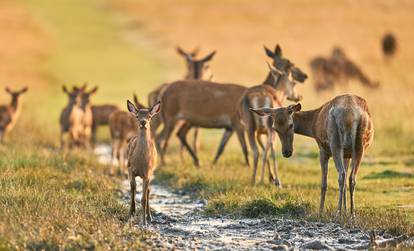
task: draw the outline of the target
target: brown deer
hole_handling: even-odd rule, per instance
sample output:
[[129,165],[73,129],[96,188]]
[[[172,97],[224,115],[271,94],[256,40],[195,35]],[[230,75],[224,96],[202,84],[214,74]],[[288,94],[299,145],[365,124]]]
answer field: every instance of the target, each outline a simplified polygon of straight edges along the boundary
[[348,58],[345,53],[341,48],[335,47],[332,51],[331,56],[327,58],[323,57],[318,57],[314,59],[310,62],[310,66],[315,83],[315,90],[319,92],[319,91],[328,90],[333,88],[335,84],[347,83],[352,79],[358,80],[362,85],[372,88],[377,88],[380,83],[371,81],[361,69],[360,67],[356,65],[353,61]]
[[[278,174],[278,170],[274,146],[274,134],[272,128],[272,120],[268,117],[263,118],[255,116],[251,113],[250,109],[255,109],[263,107],[272,108],[282,107],[283,100],[286,99],[286,92],[292,88],[289,87],[294,86],[289,78],[289,74],[291,70],[292,65],[288,60],[281,58],[281,50],[279,50],[277,55],[274,60],[277,62],[275,67],[269,65],[270,72],[273,76],[274,81],[274,85],[260,85],[249,88],[244,94],[241,100],[238,113],[247,133],[250,145],[253,152],[253,169],[252,184],[254,185],[256,181],[257,165],[258,165],[259,153],[256,141],[258,142],[263,152],[262,157],[263,161],[262,164],[261,183],[263,183],[266,162],[268,164],[270,179],[276,186],[281,187],[281,183]],[[261,135],[267,135],[267,142],[265,147],[261,140]],[[267,156],[270,149],[271,154],[273,170],[272,170]]]
[[[373,141],[374,131],[373,123],[368,108],[366,101],[362,98],[351,94],[336,96],[336,97],[316,109],[302,112],[297,112],[292,115],[286,112],[280,113],[281,110],[265,108],[258,111],[262,115],[269,115],[274,119],[273,126],[281,138],[286,137],[293,140],[292,125],[295,133],[314,138],[319,146],[320,154],[320,163],[322,171],[322,180],[320,206],[320,213],[324,211],[325,196],[327,188],[328,160],[332,156],[338,173],[339,195],[337,211],[337,215],[342,215],[342,208],[346,213],[346,181],[349,163],[351,163],[351,167],[349,179],[350,205],[351,216],[355,216],[354,201],[354,194],[356,183],[356,178],[364,153]],[[283,131],[276,127],[282,124],[288,124],[290,129],[287,131]],[[291,155],[293,149],[286,149],[287,153],[286,157]]]
[[[181,142],[186,148],[192,157],[195,165],[199,166],[198,158],[187,142],[186,137],[187,133],[193,126],[205,128],[223,128],[225,131],[221,140],[214,162],[215,164],[223,152],[226,144],[235,130],[238,137],[244,154],[246,163],[248,164],[247,148],[244,137],[244,133],[237,113],[239,101],[247,88],[243,86],[235,84],[225,84],[206,81],[185,81],[177,81],[169,85],[161,97],[162,108],[161,113],[161,119],[164,123],[164,127],[161,133],[157,138],[158,144],[162,143],[161,158],[163,160],[168,143],[168,140],[176,124],[179,120],[183,120],[187,123],[177,132]],[[290,98],[294,100],[300,99],[296,92],[291,90],[295,87],[290,85],[285,91]],[[276,82],[270,72],[263,84],[266,85],[272,85]],[[270,52],[274,60],[275,53],[269,50],[265,50]],[[297,69],[296,73],[304,73]],[[195,84],[198,84],[197,88],[193,88]],[[276,50],[281,49],[278,45]]]
[[[209,63],[215,55],[216,51],[212,52],[203,58],[199,59],[196,58],[199,52],[198,48],[190,52],[185,52],[182,48],[178,47],[176,49],[177,53],[183,57],[186,60],[187,72],[184,79],[191,80],[199,80],[204,79],[205,72],[209,71]],[[170,84],[166,83],[158,87],[153,91],[149,93],[148,98],[149,106],[153,105],[160,100],[162,94],[168,86]],[[195,152],[197,152],[198,130],[199,129],[195,128],[194,133],[193,144],[193,148]],[[161,122],[159,117],[155,117],[152,122],[152,127],[156,129],[160,126]],[[180,152],[181,159],[183,159],[183,145],[181,145]],[[209,81],[213,77],[210,72]],[[182,125],[182,127],[186,127],[186,125]],[[155,134],[155,130],[153,133]]]
[[9,105],[1,105],[0,108],[0,143],[3,143],[4,141],[5,136],[13,129],[20,115],[21,111],[21,106],[20,95],[28,91],[28,87],[25,87],[18,91],[13,91],[8,87],[6,87],[5,90],[11,97],[11,101]]
[[154,171],[156,167],[157,153],[155,145],[150,128],[150,122],[153,116],[159,112],[161,107],[159,102],[149,109],[137,109],[128,99],[127,104],[128,110],[133,114],[139,126],[136,130],[137,135],[129,140],[127,153],[128,157],[128,173],[131,191],[131,202],[129,216],[133,217],[135,210],[135,205],[136,183],[135,179],[138,175],[142,180],[142,194],[141,203],[143,211],[143,223],[146,225],[148,221],[151,222],[152,220],[149,203],[150,189],[150,183],[152,179]]
[[[115,159],[117,159],[120,167],[121,173],[124,173],[125,166],[126,150],[128,144],[128,140],[132,137],[136,135],[138,124],[135,118],[131,113],[126,111],[119,110],[112,113],[109,118],[109,125],[110,133],[112,141],[112,159],[111,174],[114,174],[114,169]],[[134,100],[135,106],[139,109],[145,109],[146,107],[139,102],[136,95],[134,93]]]
[[68,97],[68,104],[62,109],[59,120],[60,128],[60,140],[61,148],[64,148],[65,144],[64,136],[67,132],[69,135],[68,145],[70,149],[71,147],[82,145],[82,141],[83,119],[84,113],[81,107],[81,92],[86,88],[86,85],[80,87],[74,86],[70,92],[65,85],[61,87],[63,91]]
[[116,105],[109,104],[105,104],[101,105],[91,105],[93,122],[92,125],[92,143],[95,144],[96,142],[96,138],[97,130],[99,126],[104,126],[109,124],[109,116],[114,112],[119,110],[119,107]]
[[81,133],[82,141],[82,146],[89,149],[90,148],[91,136],[92,132],[93,120],[92,108],[90,101],[90,97],[97,92],[98,88],[97,86],[96,86],[89,91],[86,91],[86,88],[82,89],[80,93],[81,99],[81,106],[80,106],[83,111],[83,116],[81,121],[82,125]]

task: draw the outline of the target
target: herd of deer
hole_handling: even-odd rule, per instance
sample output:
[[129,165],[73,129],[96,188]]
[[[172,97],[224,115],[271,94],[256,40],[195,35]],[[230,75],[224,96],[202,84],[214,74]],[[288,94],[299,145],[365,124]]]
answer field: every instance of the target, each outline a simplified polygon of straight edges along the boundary
[[[273,51],[265,47],[265,53],[273,62],[268,65],[269,71],[264,81],[260,84],[252,87],[231,83],[221,83],[213,82],[208,63],[214,57],[215,51],[202,58],[198,58],[198,49],[189,53],[177,47],[177,51],[187,62],[187,72],[185,79],[161,85],[148,95],[148,108],[139,102],[134,93],[134,102],[127,101],[128,113],[115,105],[91,105],[89,97],[98,91],[97,86],[88,91],[86,84],[80,87],[74,86],[70,91],[65,85],[62,90],[68,97],[68,102],[60,115],[61,146],[90,148],[95,141],[97,128],[102,125],[109,125],[112,142],[112,166],[111,170],[113,174],[116,159],[123,174],[127,165],[132,196],[131,197],[130,217],[135,214],[135,194],[136,186],[135,177],[140,176],[143,180],[143,194],[142,198],[143,220],[145,224],[151,220],[149,205],[149,185],[156,167],[157,152],[160,156],[161,164],[165,164],[165,157],[170,137],[175,127],[179,125],[177,134],[182,146],[191,156],[195,166],[199,166],[197,146],[197,137],[199,128],[212,128],[225,129],[213,162],[217,162],[222,154],[229,139],[236,132],[246,164],[250,166],[246,135],[253,155],[253,167],[252,184],[255,185],[259,156],[259,145],[262,150],[262,160],[260,182],[264,181],[265,166],[268,166],[270,181],[281,188],[274,144],[276,134],[280,139],[283,157],[292,156],[294,134],[301,134],[315,139],[320,151],[320,163],[322,171],[322,180],[320,204],[320,212],[323,212],[327,184],[328,160],[332,156],[338,173],[339,196],[337,210],[338,216],[347,209],[346,190],[346,178],[349,177],[350,206],[351,215],[354,215],[354,192],[358,170],[365,151],[372,141],[374,129],[366,102],[363,98],[349,94],[337,96],[317,109],[302,112],[300,103],[284,106],[286,100],[298,102],[303,98],[296,91],[296,83],[303,83],[308,77],[303,71],[283,55],[279,44]],[[341,49],[335,47],[331,57],[312,59],[310,66],[316,82],[316,90],[328,89],[339,80],[354,78],[371,87],[378,87],[377,83],[371,82],[354,63],[346,57]],[[13,97],[9,106],[0,106],[0,140],[13,127],[20,110],[19,97],[27,88],[15,92],[6,87],[7,92]],[[194,138],[191,146],[187,140],[187,133],[194,128]],[[262,136],[268,136],[264,144]],[[158,129],[162,124],[162,130],[158,134]],[[268,155],[270,150],[271,164]],[[69,134],[66,141],[64,135]],[[348,176],[349,163],[351,168]]]

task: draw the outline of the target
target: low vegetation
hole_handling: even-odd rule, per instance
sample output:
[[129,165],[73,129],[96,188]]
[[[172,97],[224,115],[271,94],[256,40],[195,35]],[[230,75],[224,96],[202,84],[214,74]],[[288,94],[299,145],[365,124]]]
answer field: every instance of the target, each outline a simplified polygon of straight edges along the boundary
[[140,248],[143,233],[127,224],[127,207],[121,203],[117,191],[120,181],[108,175],[109,168],[97,162],[91,153],[87,152],[74,151],[70,152],[58,150],[54,145],[44,139],[39,135],[35,138],[31,138],[31,143],[20,140],[0,149],[0,249],[23,248],[40,250],[71,249],[107,249]]

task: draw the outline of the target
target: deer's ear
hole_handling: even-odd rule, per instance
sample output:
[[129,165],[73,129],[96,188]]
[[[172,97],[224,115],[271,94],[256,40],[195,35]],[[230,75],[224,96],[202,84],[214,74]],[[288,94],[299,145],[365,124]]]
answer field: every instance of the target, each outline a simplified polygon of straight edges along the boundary
[[278,43],[275,47],[274,55],[275,55],[279,57],[283,56],[282,55],[282,50],[279,44]]
[[28,87],[26,86],[24,87],[19,91],[21,94],[27,92],[28,91]]
[[133,103],[128,100],[127,101],[127,105],[128,111],[134,114],[137,114],[138,112],[137,108],[135,107]]
[[249,108],[250,110],[254,112],[260,116],[271,116],[273,111],[273,109],[271,108]]
[[308,78],[307,74],[302,71],[302,70],[297,67],[293,67],[291,71],[291,74],[293,79],[298,81],[302,83]]
[[299,103],[292,105],[288,106],[288,110],[290,114],[300,111],[302,107],[300,103]]
[[186,57],[187,55],[186,51],[185,53],[184,51],[181,47],[177,46],[176,49],[177,53],[182,56]]
[[150,115],[153,116],[156,114],[160,112],[161,108],[161,103],[159,100],[157,103],[153,105],[150,109]]
[[264,47],[264,48],[266,55],[272,59],[274,58],[275,54],[269,49],[265,46]]
[[95,86],[92,90],[88,92],[90,95],[94,94],[98,91],[99,87],[97,86]]
[[216,51],[214,51],[212,52],[204,58],[199,61],[205,62],[208,62],[209,61],[213,58],[216,53]]
[[69,94],[69,92],[66,86],[67,85],[63,85],[62,87],[62,91],[67,94]]
[[7,93],[12,94],[12,92],[8,86],[7,87],[6,85],[5,90]]

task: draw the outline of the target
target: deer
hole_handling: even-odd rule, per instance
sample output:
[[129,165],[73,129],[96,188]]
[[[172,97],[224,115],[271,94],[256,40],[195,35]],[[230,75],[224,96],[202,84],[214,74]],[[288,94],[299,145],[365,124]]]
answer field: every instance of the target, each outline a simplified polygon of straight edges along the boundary
[[[194,80],[183,80],[174,82],[166,89],[161,97],[162,107],[160,117],[164,124],[164,128],[157,137],[158,144],[161,146],[161,160],[165,162],[164,157],[168,144],[168,140],[178,120],[183,120],[186,122],[177,133],[180,140],[192,157],[194,165],[198,168],[199,164],[198,158],[187,142],[185,137],[192,126],[204,128],[220,128],[225,130],[213,162],[215,165],[223,152],[226,144],[230,138],[234,131],[236,131],[245,159],[246,164],[249,165],[247,150],[244,135],[244,129],[237,114],[238,102],[247,89],[245,86],[229,83],[227,84],[208,81]],[[262,85],[273,85],[275,82],[271,73],[269,73]],[[299,77],[300,75],[303,79],[305,74],[298,68],[295,68],[295,77],[302,81]],[[287,95],[298,95],[293,90],[294,86],[288,86]],[[272,57],[274,60],[275,53],[266,48]],[[299,96],[291,96],[290,99],[296,100],[300,98]],[[275,51],[280,49],[280,46],[276,46]],[[198,88],[193,88],[196,83]]]
[[[114,174],[115,159],[117,159],[120,167],[121,173],[124,173],[125,165],[126,151],[128,144],[128,140],[132,137],[136,135],[138,124],[136,120],[133,115],[129,112],[121,110],[117,110],[109,116],[109,126],[112,144],[112,159],[111,174]],[[139,109],[145,109],[146,107],[139,102],[135,93],[133,96],[135,107]]]
[[82,140],[83,120],[84,112],[81,107],[81,93],[86,87],[86,85],[80,87],[74,86],[70,92],[64,84],[61,89],[68,97],[68,102],[66,106],[62,109],[59,120],[60,128],[60,145],[62,149],[65,147],[65,142],[64,138],[65,134],[69,134],[68,146],[71,148],[82,144]]
[[[200,59],[196,58],[199,52],[198,48],[194,49],[193,51],[187,52],[180,47],[176,47],[176,52],[186,60],[187,72],[183,79],[192,80],[200,80],[205,78],[205,72],[209,70],[209,66],[208,64],[213,58],[216,53],[216,50],[210,53],[204,57]],[[164,83],[153,91],[149,93],[148,98],[148,105],[151,106],[155,104],[160,98],[162,94],[169,85],[169,83]],[[193,148],[196,153],[197,151],[198,147],[198,130],[197,128],[194,129]],[[161,118],[157,117],[152,121],[154,130],[158,128],[161,123],[160,119]],[[183,152],[184,148],[182,144],[180,148],[180,154],[182,160],[183,158]],[[210,73],[208,80],[212,80],[213,75]],[[186,127],[186,124],[181,126]],[[152,132],[155,134],[155,131]]]
[[102,105],[93,105],[91,106],[92,112],[92,121],[93,119],[92,128],[92,136],[91,134],[92,143],[95,144],[96,142],[96,138],[97,130],[99,126],[104,126],[109,124],[109,118],[112,113],[119,110],[119,108],[117,105],[109,104],[104,104]]
[[[83,112],[83,115],[81,121],[82,127],[81,132],[82,142],[82,146],[88,149],[91,147],[90,142],[91,142],[91,138],[93,122],[93,117],[91,105],[90,100],[91,95],[95,94],[97,92],[98,88],[97,86],[96,86],[89,91],[86,91],[86,88],[82,89],[80,93],[81,100],[81,104],[80,106]],[[86,86],[88,84],[85,84],[85,88]]]
[[358,65],[357,65],[351,60],[347,57],[343,49],[338,47],[334,47],[332,51],[331,56],[327,58],[323,57],[317,57],[310,61],[310,66],[315,83],[315,90],[318,92],[332,89],[335,84],[346,83],[352,79],[358,80],[361,84],[367,87],[375,89],[381,85],[376,81],[371,81]]
[[128,111],[131,112],[139,126],[136,129],[136,136],[130,139],[127,150],[128,160],[127,164],[128,168],[128,175],[130,183],[131,195],[131,201],[129,215],[131,219],[135,213],[135,205],[136,183],[135,179],[138,175],[142,180],[142,194],[141,203],[143,211],[143,224],[145,225],[152,220],[149,203],[150,189],[150,183],[156,168],[157,152],[152,133],[150,129],[151,123],[151,119],[160,112],[161,106],[159,102],[157,103],[149,109],[140,109],[135,106],[128,100],[127,103]]
[[[347,213],[346,186],[346,180],[348,176],[349,163],[351,167],[348,180],[350,197],[350,211],[351,217],[355,217],[355,208],[354,195],[358,171],[363,157],[368,147],[372,144],[374,135],[374,127],[367,103],[363,98],[352,94],[343,94],[335,97],[318,108],[313,110],[303,111],[300,112],[301,105],[297,103],[297,107],[292,114],[289,109],[281,108],[276,109],[266,108],[255,109],[253,110],[261,116],[270,116],[273,120],[273,124],[272,128],[278,133],[284,147],[282,138],[286,138],[289,142],[293,141],[293,132],[302,135],[309,137],[314,138],[319,148],[320,154],[320,164],[322,172],[320,205],[319,212],[323,214],[327,187],[328,163],[330,157],[332,157],[338,173],[338,184],[339,190],[336,216],[342,216],[342,210]],[[288,151],[286,157],[291,156],[293,147],[288,144],[284,151]],[[281,131],[280,126],[284,127]]]
[[21,89],[17,91],[13,91],[8,87],[6,87],[5,90],[11,97],[11,101],[9,105],[1,105],[0,108],[0,143],[4,143],[4,140],[7,135],[14,127],[20,115],[21,111],[21,106],[20,96],[24,93],[28,91],[28,87],[24,87]]
[[[256,140],[259,144],[262,150],[262,163],[261,184],[264,180],[265,165],[267,163],[269,170],[269,176],[272,183],[281,188],[281,183],[278,174],[278,170],[274,146],[274,134],[271,125],[271,121],[269,117],[263,118],[254,116],[250,109],[256,109],[261,107],[274,108],[281,107],[286,97],[286,93],[292,89],[291,86],[295,86],[294,80],[289,80],[289,75],[292,69],[293,64],[289,60],[282,58],[282,52],[279,46],[274,54],[270,54],[274,57],[276,67],[272,66],[268,64],[269,70],[273,77],[274,81],[274,85],[258,85],[247,89],[242,98],[240,103],[238,112],[241,120],[247,133],[251,149],[253,153],[253,168],[252,185],[255,185],[259,154]],[[272,170],[267,156],[270,149],[272,160],[273,171]],[[267,142],[265,147],[261,140],[261,135],[267,135]],[[308,77],[303,74],[303,81]],[[298,101],[303,98],[300,97],[295,100]],[[287,154],[283,153],[284,157]]]

